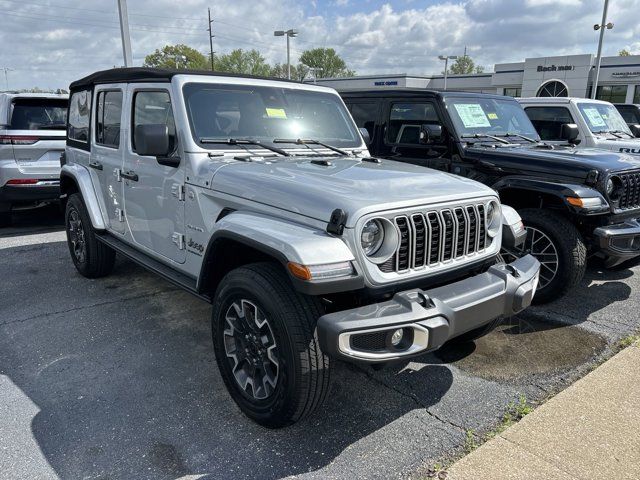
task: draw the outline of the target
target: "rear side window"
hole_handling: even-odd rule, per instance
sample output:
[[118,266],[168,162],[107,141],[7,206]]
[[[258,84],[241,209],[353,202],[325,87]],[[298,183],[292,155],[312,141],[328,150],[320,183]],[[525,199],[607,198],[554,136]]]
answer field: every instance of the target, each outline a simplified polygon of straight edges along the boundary
[[524,109],[536,129],[542,140],[546,140],[553,141],[562,140],[561,133],[562,125],[565,124],[575,123],[568,109],[564,107],[528,107]]
[[79,142],[88,143],[91,105],[91,91],[84,90],[73,93],[71,97],[69,106],[68,135],[69,139]]
[[389,119],[389,125],[387,131],[387,142],[397,144],[409,144],[418,145],[421,125],[426,124],[440,125],[441,123],[437,114],[435,107],[432,103],[394,103],[391,108]]
[[115,148],[119,148],[120,138],[121,119],[122,107],[122,91],[102,91],[98,93],[97,101],[96,124],[96,144]]
[[640,124],[640,110],[638,107],[634,107],[628,106],[630,107],[617,107],[624,120],[629,124]]
[[170,150],[174,150],[176,146],[176,130],[170,97],[168,91],[140,91],[135,93],[133,104],[132,128],[133,134],[131,135],[133,152],[136,150],[135,143],[135,132],[138,126],[152,124],[167,125],[170,139]]
[[371,140],[374,140],[375,124],[378,118],[379,106],[377,103],[354,103],[349,106],[356,125],[360,128],[365,128],[368,132]]
[[29,98],[15,98],[12,103],[12,107],[10,125],[10,129],[21,130],[66,130],[67,99]]

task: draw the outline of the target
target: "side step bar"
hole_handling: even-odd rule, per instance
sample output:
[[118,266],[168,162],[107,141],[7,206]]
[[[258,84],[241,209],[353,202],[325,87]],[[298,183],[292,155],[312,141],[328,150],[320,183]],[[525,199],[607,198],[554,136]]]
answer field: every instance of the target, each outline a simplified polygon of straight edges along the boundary
[[148,270],[160,276],[166,280],[183,289],[202,300],[212,304],[212,300],[209,296],[198,293],[196,286],[198,281],[191,276],[178,272],[164,264],[135,249],[124,242],[107,233],[96,234],[96,239],[102,243],[112,248],[118,253],[137,263]]

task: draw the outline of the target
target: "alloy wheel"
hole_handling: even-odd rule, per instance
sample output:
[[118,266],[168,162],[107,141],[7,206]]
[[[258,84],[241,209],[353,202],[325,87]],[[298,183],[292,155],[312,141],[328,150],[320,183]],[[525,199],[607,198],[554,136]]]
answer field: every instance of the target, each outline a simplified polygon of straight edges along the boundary
[[556,247],[550,237],[540,230],[533,227],[526,227],[527,235],[525,241],[521,247],[512,252],[507,252],[503,250],[500,255],[502,263],[510,262],[529,253],[541,263],[539,282],[539,289],[542,289],[551,283],[558,273],[559,265],[559,256]]
[[262,400],[268,398],[275,390],[277,383],[279,371],[279,363],[277,353],[277,346],[271,326],[263,311],[254,303],[245,299],[238,299],[229,306],[225,315],[224,345],[225,353],[235,379],[237,383],[246,394],[255,399]]
[[73,254],[79,263],[84,263],[86,259],[86,245],[85,234],[81,218],[77,210],[74,209],[69,212],[68,224],[69,236],[71,242]]

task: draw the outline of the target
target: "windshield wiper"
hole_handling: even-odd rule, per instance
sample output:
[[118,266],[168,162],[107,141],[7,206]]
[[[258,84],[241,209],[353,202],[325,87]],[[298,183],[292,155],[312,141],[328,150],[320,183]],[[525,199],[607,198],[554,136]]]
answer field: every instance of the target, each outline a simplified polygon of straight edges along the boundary
[[223,139],[209,138],[205,137],[200,139],[200,143],[205,144],[216,144],[239,145],[253,145],[261,147],[269,150],[279,154],[283,156],[290,156],[290,154],[284,150],[277,147],[268,145],[254,139],[237,139],[233,138]]
[[488,138],[492,139],[503,144],[510,144],[512,143],[507,140],[494,135],[485,134],[481,134],[475,133],[477,134],[467,135],[463,135],[459,138],[465,139],[463,138],[471,138],[475,139]]
[[314,145],[318,145],[326,148],[345,156],[350,156],[347,152],[343,150],[315,139],[274,139],[272,143],[288,143],[300,145],[305,145],[309,144]]
[[602,130],[600,131],[592,132],[597,135],[600,134],[610,134],[618,138],[625,138],[619,135],[620,134],[630,135],[628,133],[623,131],[617,130]]
[[518,133],[506,133],[503,135],[495,135],[501,137],[505,137],[514,136],[525,140],[531,143],[539,143],[538,141],[532,138],[522,135]]

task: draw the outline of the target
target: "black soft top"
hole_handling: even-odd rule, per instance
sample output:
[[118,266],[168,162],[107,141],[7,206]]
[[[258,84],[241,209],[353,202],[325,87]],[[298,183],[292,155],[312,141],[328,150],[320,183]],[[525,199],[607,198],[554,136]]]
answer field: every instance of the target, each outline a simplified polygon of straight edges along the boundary
[[70,84],[70,90],[76,90],[90,88],[95,84],[115,83],[170,82],[173,77],[177,75],[195,75],[238,78],[250,78],[260,80],[274,80],[292,83],[301,83],[285,79],[264,77],[198,70],[187,70],[183,69],[179,70],[139,67],[131,67],[127,68],[115,68],[96,72],[81,79],[75,81]]

